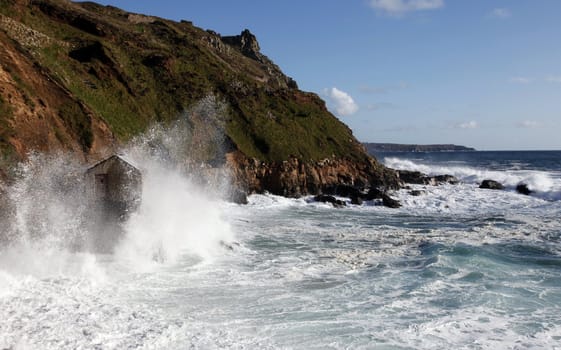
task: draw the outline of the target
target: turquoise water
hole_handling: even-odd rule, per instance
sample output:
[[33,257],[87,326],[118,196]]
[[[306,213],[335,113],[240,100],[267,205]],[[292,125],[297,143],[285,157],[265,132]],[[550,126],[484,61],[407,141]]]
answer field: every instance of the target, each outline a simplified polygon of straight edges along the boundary
[[[289,199],[266,195],[253,195],[248,206],[231,205],[209,199],[182,176],[148,167],[142,208],[126,225],[126,235],[111,256],[71,251],[58,244],[38,244],[57,241],[55,232],[74,233],[72,224],[48,227],[50,234],[1,249],[0,261],[0,348],[29,349],[91,348],[108,349],[208,349],[561,349],[561,256],[560,152],[487,153],[472,152],[463,154],[389,154],[378,157],[388,165],[438,174],[451,173],[462,180],[462,184],[433,187],[414,186],[425,194],[413,198],[406,189],[393,194],[404,206],[399,209],[384,208],[371,203],[338,209],[306,199]],[[508,187],[504,192],[478,189],[479,182],[485,178],[499,180]],[[513,188],[522,181],[535,191],[531,197],[517,194]],[[13,226],[19,227],[26,221],[23,215]]]

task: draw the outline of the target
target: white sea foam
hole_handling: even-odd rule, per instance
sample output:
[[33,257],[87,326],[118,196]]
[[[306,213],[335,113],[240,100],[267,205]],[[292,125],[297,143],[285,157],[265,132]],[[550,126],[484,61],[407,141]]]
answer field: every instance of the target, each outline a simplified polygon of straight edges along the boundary
[[554,349],[561,340],[558,317],[560,310],[559,273],[561,250],[561,204],[511,192],[477,189],[477,180],[454,186],[413,186],[427,192],[417,198],[402,190],[394,194],[404,206],[397,210],[369,204],[339,209],[305,199],[290,199],[269,195],[251,195],[247,206],[220,203],[185,168],[167,161],[144,143],[123,151],[125,156],[143,171],[143,205],[123,225],[123,235],[110,255],[78,250],[72,242],[90,234],[75,217],[87,203],[51,180],[61,175],[41,165],[14,185],[13,202],[19,212],[6,236],[11,244],[0,248],[0,349],[67,349],[90,348],[110,349],[255,348],[271,349],[350,348],[535,348]]
[[490,179],[500,182],[513,192],[517,185],[522,184],[526,184],[530,190],[534,191],[533,196],[548,200],[561,200],[561,174],[534,170],[506,170],[502,171],[477,168],[461,165],[427,164],[406,159],[400,158],[386,157],[383,161],[385,165],[393,169],[417,171],[430,175],[440,175],[447,174],[455,176],[461,181],[467,184],[475,184],[479,185],[483,180]]
[[249,206],[259,209],[284,208],[295,206],[305,206],[307,203],[305,199],[296,199],[288,198],[280,196],[272,195],[264,194],[266,195],[259,194],[255,194],[248,197]]

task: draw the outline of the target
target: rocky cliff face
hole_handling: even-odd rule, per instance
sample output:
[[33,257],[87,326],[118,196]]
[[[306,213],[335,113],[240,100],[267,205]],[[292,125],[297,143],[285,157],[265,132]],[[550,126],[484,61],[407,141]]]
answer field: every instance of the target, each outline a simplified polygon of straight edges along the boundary
[[[296,83],[260,51],[256,37],[248,29],[236,36],[226,36],[196,28],[188,21],[175,22],[155,17],[129,13],[116,8],[88,2],[76,3],[64,0],[0,0],[0,176],[6,177],[11,164],[35,150],[45,152],[64,150],[75,153],[87,161],[97,160],[156,123],[167,124],[185,116],[194,106],[211,96],[227,106],[211,123],[204,112],[189,118],[192,127],[216,125],[228,145],[222,151],[222,157],[230,167],[238,184],[251,191],[266,191],[287,195],[314,193],[331,184],[382,185],[395,182],[391,174],[366,153],[349,128],[327,111],[325,104],[317,95],[299,90]],[[217,162],[215,155],[206,161]]]
[[376,188],[382,188],[386,190],[396,189],[400,187],[400,180],[395,171],[384,167],[373,160],[362,162],[358,162],[354,160],[337,158],[328,158],[318,161],[306,161],[293,157],[281,162],[263,162],[256,159],[250,159],[238,152],[233,152],[226,155],[232,172],[234,181],[238,188],[250,193],[256,193],[269,192],[273,194],[292,197],[321,193],[331,193],[335,187],[343,185],[359,189]]

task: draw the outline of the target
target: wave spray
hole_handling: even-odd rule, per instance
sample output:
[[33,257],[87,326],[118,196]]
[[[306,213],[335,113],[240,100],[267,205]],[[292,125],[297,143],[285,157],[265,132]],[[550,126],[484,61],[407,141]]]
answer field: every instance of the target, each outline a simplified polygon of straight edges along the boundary
[[[0,269],[8,272],[43,277],[54,275],[71,275],[90,274],[100,259],[125,263],[128,268],[141,269],[157,264],[174,262],[180,255],[187,254],[200,261],[215,257],[233,238],[229,225],[222,217],[220,194],[227,190],[229,182],[219,161],[224,151],[221,121],[226,107],[211,95],[197,104],[179,120],[167,126],[157,125],[133,140],[118,153],[142,172],[142,195],[139,207],[120,221],[108,225],[104,216],[95,213],[84,176],[87,167],[67,154],[47,155],[34,154],[16,170],[18,174],[13,184],[4,187],[6,200],[2,209],[2,227],[0,231]],[[98,250],[99,234],[111,243],[109,249]]]

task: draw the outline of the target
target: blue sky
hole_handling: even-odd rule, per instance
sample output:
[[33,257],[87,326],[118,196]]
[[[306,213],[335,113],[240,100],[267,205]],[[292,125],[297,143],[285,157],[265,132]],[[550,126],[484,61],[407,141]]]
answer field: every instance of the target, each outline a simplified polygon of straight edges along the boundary
[[303,90],[316,92],[326,100],[331,111],[352,128],[355,135],[360,141],[407,143],[455,143],[482,149],[561,149],[561,0],[285,0],[281,1],[245,0],[166,1],[140,0],[104,0],[98,2],[115,6],[131,11],[178,20],[185,19],[204,29],[212,29],[224,35],[238,34],[246,27],[258,37],[262,52],[280,66],[286,74],[294,78]]

